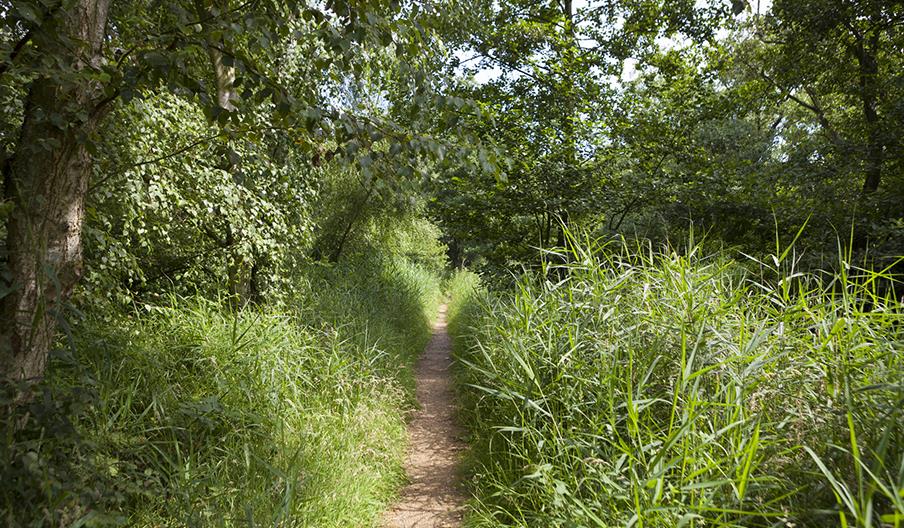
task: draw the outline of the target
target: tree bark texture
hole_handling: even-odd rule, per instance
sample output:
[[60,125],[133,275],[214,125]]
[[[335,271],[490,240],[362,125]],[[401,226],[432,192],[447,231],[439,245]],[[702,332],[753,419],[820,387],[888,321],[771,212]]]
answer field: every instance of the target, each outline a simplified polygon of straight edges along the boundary
[[79,0],[48,25],[42,26],[43,36],[34,40],[38,52],[58,58],[62,66],[57,74],[43,74],[31,83],[25,103],[25,114],[16,150],[4,170],[4,195],[15,206],[7,227],[7,275],[3,280],[5,295],[0,302],[0,377],[15,381],[33,381],[41,378],[56,334],[60,311],[80,276],[82,269],[82,228],[87,190],[92,168],[92,158],[86,145],[102,113],[99,105],[103,98],[102,87],[83,74],[101,66],[103,44],[106,32],[109,0]]

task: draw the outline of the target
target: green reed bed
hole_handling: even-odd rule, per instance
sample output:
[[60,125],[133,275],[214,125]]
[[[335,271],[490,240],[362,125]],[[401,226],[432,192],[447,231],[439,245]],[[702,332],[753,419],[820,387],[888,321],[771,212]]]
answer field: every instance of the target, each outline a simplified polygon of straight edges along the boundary
[[474,286],[474,276],[460,274],[452,309],[459,382],[465,395],[464,412],[472,434],[471,482],[476,496],[469,522],[471,526],[654,527],[699,526],[904,526],[904,325],[901,303],[891,294],[894,279],[881,271],[866,271],[844,264],[839,275],[796,271],[790,250],[764,261],[693,249],[681,252],[644,245],[606,245],[587,240],[572,245],[567,265],[522,278],[513,293],[489,295]]

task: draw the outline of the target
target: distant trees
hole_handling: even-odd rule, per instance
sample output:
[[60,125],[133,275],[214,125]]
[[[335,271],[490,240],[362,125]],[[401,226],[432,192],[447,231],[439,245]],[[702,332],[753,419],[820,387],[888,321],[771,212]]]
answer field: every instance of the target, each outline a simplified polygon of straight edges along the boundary
[[[179,0],[160,2],[89,0],[0,0],[0,121],[4,190],[0,221],[3,240],[0,287],[0,376],[21,380],[40,378],[62,309],[85,273],[84,257],[101,261],[86,272],[94,292],[125,298],[168,281],[221,277],[235,296],[260,300],[279,269],[294,266],[290,253],[339,260],[362,225],[421,207],[425,190],[435,190],[432,209],[460,260],[481,259],[494,268],[537,262],[536,248],[563,244],[568,226],[584,226],[602,235],[627,233],[661,237],[697,224],[726,242],[756,249],[774,236],[774,220],[787,227],[810,219],[812,247],[835,248],[834,238],[856,222],[857,245],[890,254],[904,247],[904,172],[901,124],[904,120],[904,5],[901,0],[777,1],[768,13],[740,0],[587,2],[511,0],[422,4],[382,0],[281,1]],[[469,83],[459,76],[466,69],[496,72],[486,83]],[[329,209],[313,222],[313,208]]]
[[[612,67],[605,62],[606,56],[583,39],[583,28],[589,13],[576,10],[572,2],[530,2],[511,0],[497,3],[481,3],[473,10],[467,34],[454,36],[468,67],[476,66],[501,72],[499,76],[482,86],[460,86],[463,96],[487,103],[494,120],[478,128],[486,140],[495,142],[511,163],[503,164],[503,182],[478,174],[451,173],[441,192],[458,194],[463,199],[448,207],[441,203],[436,204],[447,228],[468,238],[470,244],[479,244],[481,238],[508,240],[504,247],[526,249],[525,244],[544,246],[563,241],[565,227],[595,208],[594,197],[600,183],[589,166],[598,132],[600,110],[611,95],[601,80]],[[466,218],[476,216],[483,220],[470,224]],[[461,212],[470,208],[478,211]]]
[[862,165],[864,194],[879,190],[886,165],[892,165],[900,171],[902,106],[902,47],[904,43],[904,2],[897,0],[853,0],[840,1],[818,0],[794,1],[778,0],[762,25],[757,27],[764,45],[761,57],[761,74],[769,85],[810,113],[829,141],[829,146],[843,157],[852,156]]
[[[712,1],[708,2],[589,2],[569,18],[563,2],[493,2],[475,11],[481,23],[470,38],[460,42],[462,57],[476,52],[500,76],[462,91],[496,111],[497,122],[483,133],[503,146],[511,162],[497,182],[452,172],[443,199],[449,204],[469,203],[481,212],[458,216],[456,206],[437,205],[437,213],[461,238],[462,245],[500,265],[537,259],[530,246],[550,246],[561,242],[544,234],[546,210],[554,228],[565,218],[605,234],[623,233],[657,237],[679,234],[692,223],[712,236],[755,252],[775,237],[775,223],[792,232],[810,218],[804,243],[818,251],[835,251],[837,236],[847,240],[853,224],[857,248],[871,247],[876,257],[904,250],[904,166],[902,160],[904,61],[904,8],[901,1],[776,1],[770,11],[760,10],[757,2]],[[579,97],[571,120],[564,120],[569,92]],[[566,137],[575,137],[576,159],[568,160]],[[504,245],[477,239],[495,235]],[[568,46],[568,28],[574,28],[574,41]]]

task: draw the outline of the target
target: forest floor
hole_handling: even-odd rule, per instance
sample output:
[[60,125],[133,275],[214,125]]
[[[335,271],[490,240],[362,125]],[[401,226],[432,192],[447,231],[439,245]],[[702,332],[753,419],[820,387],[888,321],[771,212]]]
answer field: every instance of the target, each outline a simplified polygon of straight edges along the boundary
[[409,426],[409,451],[405,467],[409,482],[401,491],[397,503],[386,513],[385,528],[415,528],[460,527],[465,498],[458,464],[465,446],[462,439],[463,431],[456,421],[456,409],[451,377],[451,341],[446,328],[446,306],[444,305],[434,326],[433,336],[416,368],[416,394],[420,407]]

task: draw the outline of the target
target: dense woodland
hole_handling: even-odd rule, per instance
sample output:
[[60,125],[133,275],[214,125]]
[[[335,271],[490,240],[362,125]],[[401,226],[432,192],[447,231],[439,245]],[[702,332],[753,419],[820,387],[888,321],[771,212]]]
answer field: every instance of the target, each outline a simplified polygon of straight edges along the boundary
[[904,0],[330,0],[319,2],[264,0],[0,0],[0,381],[0,524],[11,526],[376,526],[404,479],[405,419],[414,402],[412,368],[440,302],[449,299],[462,421],[469,428],[467,527],[904,526],[904,333],[901,278],[904,256]]

